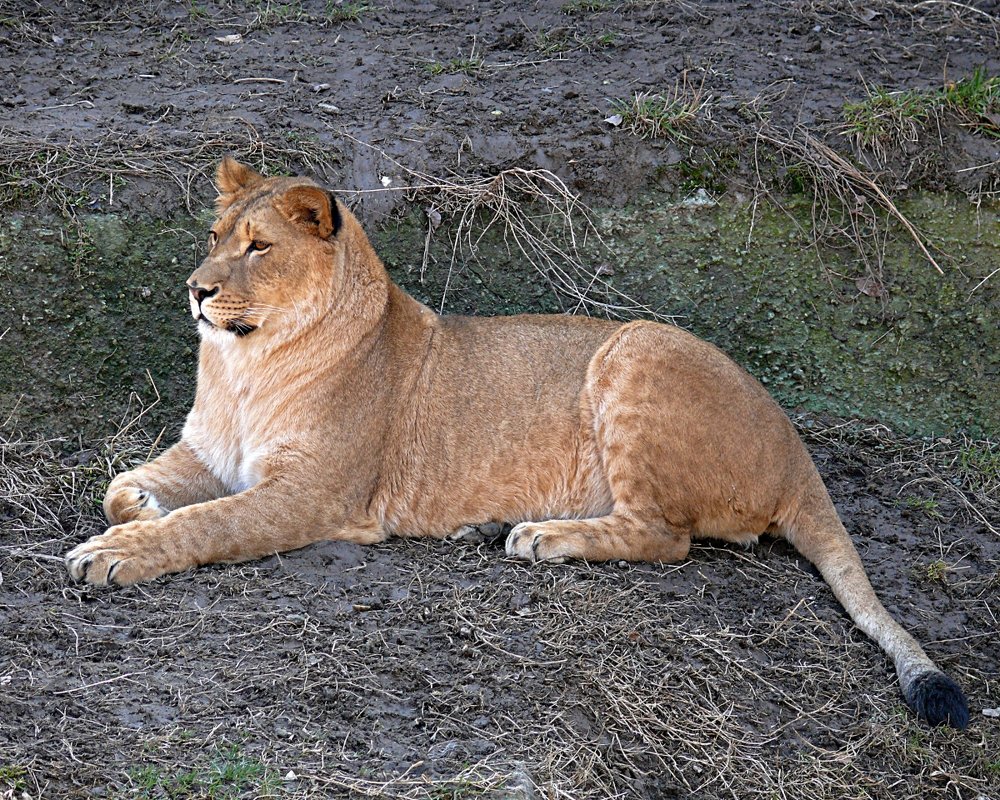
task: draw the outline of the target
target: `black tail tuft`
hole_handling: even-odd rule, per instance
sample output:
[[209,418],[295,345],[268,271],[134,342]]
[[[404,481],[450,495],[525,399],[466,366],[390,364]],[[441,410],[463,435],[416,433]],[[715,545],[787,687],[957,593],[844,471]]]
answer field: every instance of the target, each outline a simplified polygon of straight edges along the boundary
[[965,729],[969,721],[969,714],[967,702],[964,693],[957,683],[943,673],[935,670],[922,673],[911,682],[905,692],[905,698],[909,706],[921,717],[933,725],[948,724],[959,729]]

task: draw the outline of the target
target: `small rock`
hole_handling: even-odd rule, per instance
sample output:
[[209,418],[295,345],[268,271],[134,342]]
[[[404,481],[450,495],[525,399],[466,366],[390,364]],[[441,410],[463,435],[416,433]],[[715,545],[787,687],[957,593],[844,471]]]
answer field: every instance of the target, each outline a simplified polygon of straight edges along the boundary
[[509,782],[505,788],[505,796],[511,800],[536,800],[539,796],[536,785],[530,773],[523,763],[517,763],[509,778]]
[[293,770],[289,770],[283,777],[283,781],[289,782],[297,780],[298,776]]
[[683,200],[680,205],[685,208],[698,208],[713,207],[717,205],[717,201],[703,188],[698,188],[696,192],[691,196]]
[[428,751],[428,757],[433,760],[445,758],[453,753],[458,748],[458,742],[454,740],[450,740],[443,743],[436,744],[430,747]]

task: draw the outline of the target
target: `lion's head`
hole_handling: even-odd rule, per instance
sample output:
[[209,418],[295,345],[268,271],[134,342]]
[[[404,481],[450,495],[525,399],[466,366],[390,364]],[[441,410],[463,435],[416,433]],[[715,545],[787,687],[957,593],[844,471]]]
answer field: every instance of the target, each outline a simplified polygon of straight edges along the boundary
[[318,318],[344,291],[350,259],[345,257],[348,250],[371,250],[354,217],[328,192],[307,178],[266,178],[227,156],[219,165],[216,177],[218,191],[217,218],[208,236],[209,254],[187,281],[191,311],[203,336],[249,339],[268,338],[299,329]]

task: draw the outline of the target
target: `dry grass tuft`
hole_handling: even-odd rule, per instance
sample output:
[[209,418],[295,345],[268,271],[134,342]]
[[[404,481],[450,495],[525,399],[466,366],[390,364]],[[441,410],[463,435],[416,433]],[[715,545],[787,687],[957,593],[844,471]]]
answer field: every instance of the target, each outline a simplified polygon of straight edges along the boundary
[[690,81],[686,70],[670,91],[664,93],[638,92],[629,100],[620,100],[613,104],[612,112],[620,117],[620,124],[622,128],[641,138],[666,138],[682,144],[689,141],[689,132],[705,114],[709,101],[704,92],[704,79],[697,85]]
[[[846,240],[861,256],[869,273],[866,292],[879,295],[883,280],[883,265],[885,245],[892,219],[902,226],[934,269],[943,274],[923,235],[899,209],[874,175],[867,173],[803,128],[797,128],[789,132],[778,130],[764,122],[755,131],[755,163],[759,163],[757,154],[764,152],[778,159],[785,173],[786,180],[813,194],[812,231],[816,241]],[[766,182],[758,167],[756,191],[769,195]]]
[[451,243],[451,254],[439,311],[445,307],[450,286],[462,260],[476,259],[480,243],[490,234],[499,234],[509,251],[519,253],[552,290],[564,311],[592,313],[615,318],[643,315],[665,321],[670,320],[613,286],[601,273],[600,268],[589,265],[583,250],[605,248],[588,208],[560,177],[545,169],[508,168],[487,176],[434,176],[404,165],[371,145],[367,145],[408,178],[405,185],[376,191],[404,192],[409,200],[424,207],[428,223],[420,275],[422,282],[430,260],[433,237],[440,228],[449,232]]
[[319,174],[325,174],[338,156],[311,142],[300,140],[282,142],[266,141],[249,124],[241,131],[196,134],[194,142],[173,143],[154,131],[138,136],[109,132],[92,144],[82,144],[71,139],[66,141],[41,140],[0,130],[0,206],[26,206],[49,202],[70,218],[97,199],[112,207],[115,195],[126,182],[150,182],[176,186],[189,213],[199,212],[201,204],[194,202],[198,181],[208,186],[216,164],[225,155],[232,155],[267,173],[287,171],[293,163]]
[[846,104],[844,108],[844,121],[841,132],[861,148],[872,151],[879,162],[884,164],[889,152],[917,142],[922,128],[933,118],[938,120],[939,105],[929,101],[925,93],[913,90],[889,91],[879,86],[869,90],[867,98],[859,102]]
[[879,162],[885,163],[889,152],[919,141],[921,130],[933,120],[938,125],[940,138],[940,124],[947,117],[952,117],[961,125],[989,138],[1000,138],[1000,77],[991,76],[981,67],[975,69],[968,77],[946,82],[943,87],[892,91],[879,87],[867,90],[868,96],[863,100],[845,105],[841,132],[851,138],[860,148],[872,151]]
[[475,258],[480,240],[497,230],[508,247],[520,254],[548,284],[565,309],[574,313],[580,310],[615,317],[643,314],[656,316],[655,312],[612,286],[596,269],[586,263],[581,251],[586,245],[603,246],[588,209],[557,175],[545,169],[507,168],[493,175],[480,178],[436,178],[410,170],[417,183],[411,189],[414,199],[425,207],[428,217],[428,229],[421,271],[422,278],[428,262],[430,243],[437,221],[445,218],[451,221],[452,253],[445,289],[441,301],[441,310],[459,257]]

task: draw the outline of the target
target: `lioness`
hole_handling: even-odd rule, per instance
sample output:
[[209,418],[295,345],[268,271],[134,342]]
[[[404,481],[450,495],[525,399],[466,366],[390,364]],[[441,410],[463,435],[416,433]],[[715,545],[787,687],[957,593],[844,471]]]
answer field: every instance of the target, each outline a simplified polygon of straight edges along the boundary
[[507,555],[532,562],[561,559],[675,561],[686,558],[692,536],[746,543],[765,533],[785,538],[817,567],[857,625],[894,660],[905,699],[923,719],[964,728],[969,720],[965,696],[891,617],[878,600],[818,473],[786,416],[757,382],[715,347],[676,327],[641,321],[625,324],[568,316],[440,317],[395,286],[352,213],[308,178],[266,178],[228,157],[217,168],[218,218],[209,235],[209,254],[187,281],[191,311],[201,334],[197,393],[180,441],[152,462],[115,477],[103,503],[112,528],[69,551],[66,560],[71,576],[96,584],[129,584],[206,563],[252,559],[326,539],[368,544],[397,536],[461,537],[476,523],[517,522],[506,541]]

